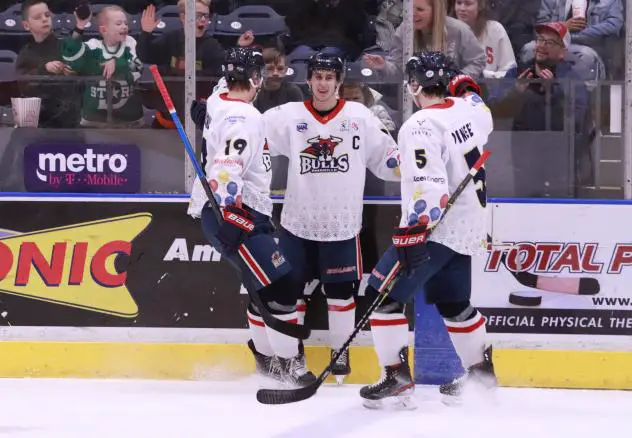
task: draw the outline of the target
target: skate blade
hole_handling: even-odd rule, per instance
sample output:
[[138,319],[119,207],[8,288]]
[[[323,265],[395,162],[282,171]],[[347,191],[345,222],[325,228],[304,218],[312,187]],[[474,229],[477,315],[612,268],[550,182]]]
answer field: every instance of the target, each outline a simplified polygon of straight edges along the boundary
[[417,406],[410,395],[402,395],[394,397],[387,397],[383,399],[375,400],[363,399],[363,406],[368,409],[374,410],[397,411],[416,410]]
[[344,381],[346,377],[346,375],[334,375],[336,382],[337,385],[340,386],[344,384]]

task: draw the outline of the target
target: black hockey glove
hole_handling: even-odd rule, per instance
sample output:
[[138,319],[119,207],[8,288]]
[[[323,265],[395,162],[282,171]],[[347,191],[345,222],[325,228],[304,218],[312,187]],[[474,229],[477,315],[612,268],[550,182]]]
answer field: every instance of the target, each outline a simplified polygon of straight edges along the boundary
[[392,238],[393,244],[397,251],[399,261],[403,274],[409,277],[413,274],[416,269],[429,259],[425,243],[428,230],[426,225],[417,225],[409,227],[396,228]]
[[219,228],[216,237],[220,242],[222,246],[222,252],[227,255],[236,253],[241,245],[246,239],[249,234],[254,230],[254,225],[251,214],[247,211],[234,205],[225,206],[223,214],[224,216],[224,221]]
[[193,100],[191,104],[190,112],[192,120],[194,121],[196,128],[202,131],[204,130],[206,115],[206,103],[197,101],[198,100]]

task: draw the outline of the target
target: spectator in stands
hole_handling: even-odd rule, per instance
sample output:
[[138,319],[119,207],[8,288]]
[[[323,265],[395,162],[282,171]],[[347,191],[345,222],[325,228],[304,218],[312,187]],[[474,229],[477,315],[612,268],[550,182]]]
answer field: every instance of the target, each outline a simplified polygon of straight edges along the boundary
[[[485,66],[485,52],[474,34],[466,24],[454,18],[446,16],[446,7],[445,0],[414,0],[413,23],[413,46],[415,52],[426,49],[442,51],[447,54],[464,73],[476,78],[481,77]],[[383,41],[377,43],[390,54],[386,59],[380,55],[364,54],[364,61],[372,68],[388,74],[392,74],[403,68],[403,24],[397,28],[393,41]]]
[[[565,102],[569,97],[562,83],[557,79],[567,79],[579,81],[572,84],[575,88],[575,111],[576,128],[578,129],[585,120],[588,102],[588,93],[579,75],[565,58],[565,53],[570,44],[570,34],[564,22],[544,23],[536,26],[536,50],[534,58],[507,71],[505,78],[517,78],[516,83],[508,87],[506,82],[493,88],[488,101],[492,109],[514,118],[513,129],[520,131],[540,131],[549,130],[560,131],[564,130],[565,110]],[[541,79],[537,83],[527,81],[532,79]],[[547,100],[552,107],[547,111]],[[546,119],[550,114],[550,120]]]
[[487,11],[488,19],[497,21],[504,26],[507,33],[512,44],[514,54],[518,54],[523,46],[527,43],[532,40],[534,33],[534,27],[539,8],[542,0],[488,0]]
[[452,0],[451,4],[455,17],[467,24],[472,30],[485,50],[486,60],[486,66],[483,72],[484,78],[500,78],[504,77],[507,70],[516,65],[516,59],[508,36],[503,26],[499,22],[487,19],[486,10],[486,6],[487,0]]
[[265,63],[266,75],[262,89],[254,102],[254,106],[262,113],[271,108],[292,101],[299,102],[304,100],[303,94],[300,88],[296,85],[291,83],[286,80],[287,67],[285,54],[276,47],[263,49],[263,58]]
[[286,18],[286,23],[290,31],[289,40],[286,45],[289,52],[295,51],[303,53],[323,49],[329,47],[336,50],[336,54],[351,61],[355,61],[364,49],[375,44],[376,37],[369,25],[368,17],[363,8],[363,0],[305,0],[301,6],[292,8]]
[[[142,62],[146,64],[156,64],[164,77],[184,76],[185,68],[185,36],[184,32],[185,16],[185,0],[179,0],[177,4],[180,16],[182,27],[163,34],[154,39],[152,33],[158,25],[155,6],[149,5],[143,12],[141,18],[141,27],[142,31],[139,37],[138,54]],[[221,74],[221,67],[224,60],[224,50],[218,41],[207,32],[211,17],[210,0],[196,0],[195,4],[196,14],[196,71],[205,76],[217,76]],[[176,129],[161,99],[156,95],[152,103],[158,110],[152,127],[159,128]],[[183,82],[171,81],[167,79],[167,83],[172,96],[183,96],[184,92]],[[248,46],[255,40],[252,32],[248,31],[241,35],[238,42],[239,46]],[[176,98],[174,102],[178,114],[183,115],[183,99]],[[206,89],[200,89],[201,97],[207,97],[208,93]]]
[[620,49],[620,44],[612,44],[618,42],[624,21],[622,0],[584,0],[583,2],[562,0],[543,0],[537,19],[538,23],[561,21],[565,23],[570,31],[571,41],[573,45],[573,50],[585,56],[593,56],[591,50],[584,50],[586,46],[596,51],[601,59],[610,61],[610,58],[616,57],[621,58],[612,48],[615,47]]
[[382,18],[389,22],[396,28],[401,25],[403,18],[403,0],[382,0],[379,7],[378,17]]
[[[66,39],[63,43],[63,60],[79,75],[89,76],[102,75],[103,80],[89,81],[86,85],[83,100],[81,126],[103,128],[113,127],[124,128],[139,127],[144,124],[143,111],[140,99],[135,92],[135,85],[141,74],[142,65],[136,54],[136,41],[128,34],[127,15],[120,6],[106,6],[98,13],[97,20],[101,39],[92,38],[85,43],[76,39]],[[107,116],[111,113],[111,119]]]
[[392,134],[396,131],[397,127],[391,116],[384,105],[383,106],[380,102],[382,95],[365,84],[357,82],[345,82],[341,88],[340,93],[345,100],[358,102],[364,105],[372,111],[380,120],[384,125],[385,128]]
[[[31,38],[21,50],[16,61],[16,70],[20,75],[55,76],[68,76],[75,75],[75,71],[62,61],[62,42],[52,32],[52,14],[45,2],[41,0],[28,0],[23,3],[22,10],[23,27],[31,34]],[[76,126],[79,121],[80,108],[78,88],[75,83],[56,81],[39,81],[28,80],[20,82],[20,90],[23,97],[41,97],[41,103],[39,122],[39,126],[46,128],[71,128]],[[73,38],[79,39],[89,19],[81,20],[75,15],[76,25]]]

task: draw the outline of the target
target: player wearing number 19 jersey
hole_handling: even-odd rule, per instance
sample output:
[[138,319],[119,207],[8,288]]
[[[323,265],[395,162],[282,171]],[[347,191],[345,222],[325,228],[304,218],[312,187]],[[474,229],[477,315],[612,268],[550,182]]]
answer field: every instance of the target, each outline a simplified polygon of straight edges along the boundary
[[303,352],[299,352],[298,340],[266,326],[260,313],[265,310],[278,319],[290,322],[297,322],[296,301],[300,285],[292,281],[290,262],[284,256],[273,237],[274,228],[270,219],[272,204],[270,199],[271,163],[265,139],[262,114],[251,104],[263,80],[263,58],[261,52],[248,48],[236,48],[227,50],[227,60],[223,67],[226,88],[216,90],[207,102],[207,115],[203,134],[206,142],[205,172],[217,203],[223,211],[224,219],[221,223],[216,219],[198,180],[195,181],[189,211],[192,216],[201,217],[204,234],[212,245],[241,272],[243,281],[249,289],[258,294],[266,309],[259,309],[251,303],[247,310],[251,339],[248,344],[256,360],[257,370],[263,374],[300,386],[312,383],[316,377],[305,368]]
[[[393,236],[393,245],[385,252],[372,273],[366,295],[373,302],[395,278],[391,291],[370,318],[372,335],[380,364],[384,369],[383,378],[375,384],[362,388],[360,393],[366,407],[377,408],[386,397],[399,397],[397,401],[410,408],[408,395],[415,389],[408,364],[408,324],[404,314],[404,305],[417,291],[423,289],[427,303],[435,305],[443,319],[455,348],[467,373],[456,381],[440,388],[446,402],[457,399],[469,383],[475,381],[494,387],[495,377],[491,360],[491,347],[486,348],[485,318],[470,304],[471,270],[471,256],[485,250],[487,218],[484,167],[479,171],[457,199],[444,219],[439,223],[449,198],[481,155],[493,128],[491,113],[477,93],[466,93],[459,97],[446,97],[452,88],[450,62],[441,52],[421,52],[412,57],[406,65],[407,86],[420,110],[404,123],[399,133],[398,144],[400,152],[402,215],[401,221]],[[426,242],[426,232],[435,225],[436,229]]]

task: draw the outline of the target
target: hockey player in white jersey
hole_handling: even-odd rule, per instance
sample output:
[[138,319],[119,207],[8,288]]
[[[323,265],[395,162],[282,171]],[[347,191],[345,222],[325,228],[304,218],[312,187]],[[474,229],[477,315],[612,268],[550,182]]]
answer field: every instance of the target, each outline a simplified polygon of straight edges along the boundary
[[395,230],[392,246],[388,248],[372,272],[366,294],[371,301],[376,299],[394,276],[396,281],[391,292],[370,318],[372,336],[383,374],[377,383],[362,388],[360,394],[367,408],[380,408],[383,399],[393,397],[405,407],[412,407],[407,399],[415,389],[408,362],[408,323],[404,314],[405,303],[422,289],[427,303],[435,305],[443,319],[466,374],[454,382],[440,387],[446,403],[457,400],[470,382],[477,381],[491,388],[496,382],[491,356],[492,348],[487,346],[485,319],[470,303],[471,285],[471,255],[485,252],[487,224],[485,169],[482,167],[426,242],[425,235],[439,220],[450,196],[481,155],[493,128],[492,115],[477,93],[466,93],[461,97],[448,97],[448,90],[465,87],[474,82],[467,77],[457,76],[451,84],[450,62],[443,53],[424,51],[413,56],[406,64],[407,86],[420,110],[404,123],[399,133],[398,142],[400,154],[402,213],[400,227]]
[[[319,278],[327,299],[330,344],[333,352],[339,350],[354,327],[356,306],[354,297],[362,277],[362,259],[359,237],[362,225],[363,195],[367,168],[380,179],[399,181],[397,146],[382,124],[367,107],[355,102],[347,102],[337,96],[344,76],[344,63],[339,57],[319,52],[308,61],[308,82],[313,98],[304,102],[290,102],[264,112],[267,138],[272,155],[286,155],[289,160],[287,185],[281,219],[280,246],[293,265],[293,271],[300,283]],[[331,370],[339,383],[351,372],[348,352],[344,352]]]
[[[239,258],[246,267],[241,272],[243,281],[253,287],[260,296],[269,313],[282,321],[297,322],[296,301],[302,286],[293,282],[290,263],[280,250],[273,237],[274,228],[270,220],[272,205],[270,198],[271,162],[264,134],[263,118],[260,112],[251,104],[261,86],[264,63],[261,52],[248,48],[228,49],[223,70],[228,89],[217,89],[207,102],[207,115],[203,134],[206,143],[205,172],[217,203],[223,209],[224,221],[220,225],[215,217],[200,183],[196,179],[188,213],[201,219],[204,234],[211,244],[239,270]],[[304,355],[299,350],[298,340],[274,330],[265,325],[258,309],[250,302],[247,313],[251,336],[248,344],[255,358],[258,371],[271,377],[301,386],[314,382],[316,377],[306,369]]]

